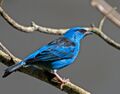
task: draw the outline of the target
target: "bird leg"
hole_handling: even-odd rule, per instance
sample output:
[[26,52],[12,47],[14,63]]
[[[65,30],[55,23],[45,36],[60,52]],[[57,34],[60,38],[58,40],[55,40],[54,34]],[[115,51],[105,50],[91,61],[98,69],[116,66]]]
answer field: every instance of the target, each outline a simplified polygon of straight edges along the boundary
[[71,80],[67,79],[64,79],[60,77],[57,73],[57,70],[53,70],[53,73],[56,77],[61,83],[61,84],[60,88],[63,89],[63,85]]

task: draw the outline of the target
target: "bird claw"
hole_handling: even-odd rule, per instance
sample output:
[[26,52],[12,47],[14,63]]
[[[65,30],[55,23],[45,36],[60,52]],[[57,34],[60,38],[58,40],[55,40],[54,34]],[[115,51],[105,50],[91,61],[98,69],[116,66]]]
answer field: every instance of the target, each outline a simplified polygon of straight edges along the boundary
[[62,84],[60,84],[60,89],[63,89],[63,87],[65,84],[66,83],[71,81],[68,79],[62,78],[57,74],[56,70],[52,71],[55,72],[52,74],[54,74],[57,80],[58,81]]
[[64,83],[70,82],[70,79],[67,79],[63,78],[61,82]]
[[61,82],[60,89],[62,90],[64,85],[66,84],[64,83],[70,82],[70,79],[65,79],[65,78],[60,81]]

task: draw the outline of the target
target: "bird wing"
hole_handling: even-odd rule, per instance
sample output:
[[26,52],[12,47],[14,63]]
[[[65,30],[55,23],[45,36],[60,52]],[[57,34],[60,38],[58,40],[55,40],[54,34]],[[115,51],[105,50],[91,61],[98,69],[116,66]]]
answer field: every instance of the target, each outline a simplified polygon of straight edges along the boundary
[[44,62],[42,61],[47,61],[51,62],[64,59],[69,59],[73,57],[74,55],[74,53],[73,53],[75,49],[75,44],[76,43],[72,42],[66,38],[62,37],[59,38],[49,43],[45,46],[39,49],[34,53],[29,56],[25,59],[25,62],[30,63],[32,63],[40,61]]

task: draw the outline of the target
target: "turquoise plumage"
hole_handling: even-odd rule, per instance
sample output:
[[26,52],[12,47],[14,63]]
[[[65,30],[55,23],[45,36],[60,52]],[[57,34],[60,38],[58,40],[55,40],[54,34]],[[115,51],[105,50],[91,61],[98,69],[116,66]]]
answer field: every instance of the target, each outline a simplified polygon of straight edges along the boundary
[[57,70],[61,69],[69,65],[74,62],[74,61],[78,54],[80,49],[80,43],[81,39],[83,39],[86,35],[90,33],[89,31],[88,33],[88,28],[76,27],[72,27],[74,28],[70,28],[63,36],[58,38],[59,39],[56,39],[44,46],[39,49],[33,53],[31,54],[23,60],[23,61],[11,66],[6,69],[4,74],[3,77],[9,76],[8,75],[22,67],[31,66],[36,66],[40,68],[43,68],[44,70],[51,71],[51,69],[56,76],[61,82],[66,82],[66,80],[64,80],[57,74]]

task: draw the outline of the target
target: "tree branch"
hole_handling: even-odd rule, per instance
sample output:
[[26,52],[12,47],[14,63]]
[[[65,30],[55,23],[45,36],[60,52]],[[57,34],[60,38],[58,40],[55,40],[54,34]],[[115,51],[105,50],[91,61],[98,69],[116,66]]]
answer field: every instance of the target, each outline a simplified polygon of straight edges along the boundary
[[2,7],[0,7],[0,15],[13,27],[20,31],[27,33],[33,32],[37,31],[45,33],[54,34],[60,35],[66,32],[67,29],[57,29],[49,28],[37,25],[35,22],[31,22],[31,26],[25,26],[21,25],[14,20],[4,11]]
[[114,8],[110,5],[104,0],[91,0],[91,4],[94,8],[95,7],[102,13],[111,21],[117,25],[119,28],[120,26],[120,15],[116,10],[112,11],[108,16],[108,14],[110,11],[111,10]]
[[[91,27],[89,31],[90,31],[96,34],[100,37],[106,42],[113,47],[114,47],[119,50],[120,50],[120,44],[116,42],[111,38],[109,37],[104,33],[103,34],[103,29],[102,31],[104,22],[106,20],[106,16],[104,16],[101,20],[99,24],[98,28],[93,25],[92,27],[91,25]],[[113,8],[112,10],[111,9],[107,15],[109,15],[111,12],[117,8]]]
[[[1,6],[0,8],[0,13],[3,18],[13,27],[20,31],[28,33],[29,31],[29,33],[32,32],[37,31],[49,34],[61,35],[65,33],[68,29],[56,29],[52,28],[44,27],[38,25],[33,22],[32,22],[31,26],[24,26],[19,24],[10,17],[2,8]],[[93,32],[98,35],[103,39],[109,44],[114,47],[118,49],[120,49],[120,44],[116,42],[112,39],[110,38],[105,34],[100,30],[102,29],[97,28],[97,27],[91,30],[91,26],[90,28],[90,32]],[[116,11],[114,10],[113,9],[115,8],[113,8],[110,10],[108,12],[107,10],[107,14],[104,16],[108,16],[108,14],[108,13],[110,14],[109,15],[112,13],[109,13],[112,10],[113,11]]]
[[0,47],[12,58],[16,57],[3,45],[0,41]]
[[[34,68],[29,67],[27,68],[22,68],[18,71],[24,73],[38,79],[48,83],[52,85],[53,86],[54,86],[59,89],[61,90],[60,85],[61,87],[61,83],[59,81],[55,80],[53,79],[55,79],[53,74],[51,73],[45,72],[39,69],[35,68],[34,72],[33,69]],[[68,82],[66,83],[62,86],[62,88],[63,86],[62,91],[69,93],[67,94],[91,94],[80,87],[77,86],[70,82]],[[11,57],[7,54],[0,50],[0,59],[1,63],[2,63],[8,66],[15,64],[13,63],[15,62],[11,61]],[[22,61],[21,60],[21,59],[15,57],[12,59],[18,62]]]
[[106,42],[113,47],[119,50],[120,50],[120,44],[115,41],[111,38],[109,37],[98,28],[94,27],[95,28],[91,30],[94,30],[91,32],[93,32],[99,36]]

